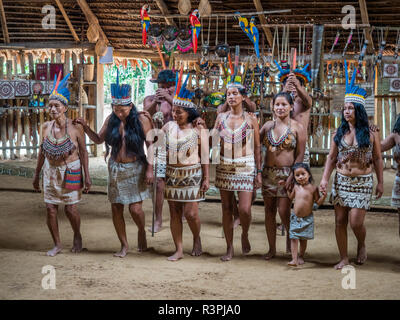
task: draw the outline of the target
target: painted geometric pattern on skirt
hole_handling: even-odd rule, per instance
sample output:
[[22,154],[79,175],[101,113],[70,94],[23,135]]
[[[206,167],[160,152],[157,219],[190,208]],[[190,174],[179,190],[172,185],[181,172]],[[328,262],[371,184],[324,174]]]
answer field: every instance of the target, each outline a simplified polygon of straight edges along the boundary
[[371,199],[373,187],[373,177],[372,173],[367,175],[361,175],[353,177],[345,176],[337,172],[334,181],[332,185],[332,197],[334,205],[339,205],[343,207],[356,208],[368,210],[370,206]]
[[200,191],[201,184],[202,178],[202,169],[200,163],[195,165],[182,167],[173,167],[167,165],[166,170],[165,197],[166,200],[181,202],[189,202],[200,201],[204,200],[204,192]]
[[254,156],[252,155],[250,156],[237,158],[235,159],[226,158],[222,156],[220,158],[220,163],[216,167],[216,173],[215,186],[221,190],[232,191],[247,191],[252,192],[254,188],[255,170]]
[[391,206],[396,208],[400,208],[400,177],[397,175],[396,174],[392,192]]

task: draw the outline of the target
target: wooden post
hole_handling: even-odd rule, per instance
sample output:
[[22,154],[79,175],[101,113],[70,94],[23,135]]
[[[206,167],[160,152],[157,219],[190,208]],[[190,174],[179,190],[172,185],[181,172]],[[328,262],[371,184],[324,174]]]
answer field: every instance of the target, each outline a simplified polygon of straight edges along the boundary
[[[99,58],[96,54],[94,57],[95,70],[96,92],[96,103],[95,130],[97,133],[102,126],[104,121],[104,65],[99,63]],[[94,152],[94,156],[102,156],[103,145],[96,145]]]
[[55,62],[57,63],[61,63],[61,49],[57,49],[55,55]]
[[70,51],[68,50],[65,51],[64,66],[64,76],[68,74],[69,72],[70,74]]
[[26,73],[25,70],[25,55],[23,51],[20,51],[19,54],[20,60],[21,74],[25,74]]
[[36,147],[38,146],[38,140],[37,123],[38,119],[37,118],[37,114],[36,110],[32,110],[31,126],[32,130],[32,145],[34,148],[32,152],[32,158],[35,159],[37,158],[37,154],[38,152]]
[[34,79],[34,61],[32,53],[30,53],[28,54],[29,68],[30,78],[31,80]]
[[[22,114],[21,109],[17,109],[16,112],[17,131],[16,148],[16,156],[19,160],[21,157],[21,148],[20,150],[22,139]],[[20,104],[21,100],[19,98],[17,101],[17,105],[20,106]]]
[[[4,113],[1,117],[1,137],[2,147],[5,148],[7,145],[7,116],[5,111]],[[8,157],[7,156],[6,149],[4,149],[2,151],[3,157],[2,157],[5,161]]]
[[[387,137],[390,133],[390,118],[389,103],[389,99],[385,99],[384,102],[384,111],[385,123],[384,130],[382,127],[382,137],[383,139]],[[387,159],[386,157],[385,162],[385,168],[390,168],[391,166],[391,159]],[[391,150],[384,153],[387,155],[389,155],[392,153]]]
[[0,79],[4,79],[4,58],[2,55],[0,58]]

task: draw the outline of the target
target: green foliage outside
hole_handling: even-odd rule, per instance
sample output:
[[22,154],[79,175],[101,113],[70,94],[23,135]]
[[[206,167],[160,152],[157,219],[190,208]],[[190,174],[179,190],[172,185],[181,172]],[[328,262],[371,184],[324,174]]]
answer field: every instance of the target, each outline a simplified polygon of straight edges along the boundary
[[[138,66],[132,67],[129,61],[127,68],[121,65],[119,67],[119,82],[132,85],[132,99],[134,103],[141,104],[145,97],[145,93],[146,83],[151,76],[151,66],[148,62],[147,67],[142,65],[144,64],[139,61],[142,71],[142,73]],[[111,103],[111,94],[110,83],[116,83],[117,72],[117,68],[116,63],[112,65],[106,65],[104,72],[104,87],[105,103]],[[138,96],[136,97],[137,90],[138,90]],[[137,89],[137,85],[139,88]]]

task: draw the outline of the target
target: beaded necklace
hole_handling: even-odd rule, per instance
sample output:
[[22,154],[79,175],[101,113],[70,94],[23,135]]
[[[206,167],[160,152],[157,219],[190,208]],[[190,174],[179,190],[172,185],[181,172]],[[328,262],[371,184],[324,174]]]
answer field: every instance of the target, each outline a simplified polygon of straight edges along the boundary
[[248,134],[248,130],[250,127],[244,116],[244,112],[243,111],[242,116],[244,120],[240,126],[237,129],[233,130],[227,125],[227,121],[230,115],[230,113],[221,121],[220,130],[220,135],[226,144],[227,143],[232,144],[236,144],[242,141],[246,138]]
[[190,150],[198,145],[198,135],[196,131],[197,130],[191,129],[192,130],[191,134],[187,135],[180,139],[178,138],[176,139],[171,137],[171,136],[167,131],[166,148],[167,151],[171,151],[174,153],[179,153],[184,154],[184,153],[188,156],[190,155],[188,154]]
[[292,142],[290,138],[289,137],[290,134],[292,134],[290,127],[290,120],[289,118],[289,123],[287,128],[284,134],[277,140],[276,141],[273,133],[273,129],[274,129],[276,125],[275,120],[274,123],[273,127],[269,130],[268,130],[266,134],[266,138],[270,146],[269,145],[269,149],[271,152],[275,152],[279,147],[279,149],[283,149],[283,143],[288,144]]
[[54,129],[54,121],[51,129],[48,135],[44,140],[42,144],[42,150],[48,158],[57,160],[64,156],[64,155],[71,154],[74,149],[76,148],[74,144],[71,140],[67,130],[68,123],[66,118],[65,131],[65,135],[60,138],[55,138],[52,132]]

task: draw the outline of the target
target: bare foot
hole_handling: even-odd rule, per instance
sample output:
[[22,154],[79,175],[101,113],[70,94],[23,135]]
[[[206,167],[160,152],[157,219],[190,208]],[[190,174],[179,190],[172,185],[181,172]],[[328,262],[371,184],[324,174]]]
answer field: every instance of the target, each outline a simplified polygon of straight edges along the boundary
[[223,261],[230,261],[233,257],[233,247],[231,247],[227,249],[227,251],[226,255],[222,256],[220,259]]
[[183,258],[183,253],[181,252],[177,252],[179,251],[176,252],[171,256],[166,259],[169,261],[178,261],[178,260]]
[[47,253],[46,252],[47,256],[55,257],[53,256],[57,255],[60,251],[61,253],[62,247],[61,245],[56,245],[53,249],[49,250]]
[[145,251],[147,250],[147,246],[146,233],[144,229],[138,231],[138,251],[141,252]]
[[358,249],[357,260],[357,264],[361,265],[364,264],[367,259],[367,256],[365,244]]
[[129,249],[128,246],[121,246],[121,248],[120,252],[115,253],[114,256],[114,257],[118,257],[122,258],[126,256],[128,252]]
[[249,253],[251,249],[251,247],[248,237],[248,235],[243,235],[242,233],[241,237],[242,247],[242,253],[245,254]]
[[303,265],[305,263],[304,260],[303,256],[299,256],[298,259],[298,265]]
[[74,235],[73,243],[73,247],[71,248],[71,252],[74,253],[80,253],[82,250],[82,238],[80,234],[76,235]]
[[265,256],[264,254],[264,259],[267,260],[269,260],[275,257],[276,251],[274,250],[272,251],[271,249]]
[[342,260],[341,261],[333,267],[337,270],[338,270],[342,269],[345,265],[349,265],[350,264],[348,258]]
[[298,261],[297,261],[293,259],[293,260],[288,263],[289,266],[294,266],[295,268],[298,264]]
[[[162,227],[162,223],[159,223],[155,222],[154,227],[154,233],[157,233],[161,231]],[[148,229],[149,232],[152,232],[152,228],[151,225]]]
[[194,239],[193,244],[193,249],[191,255],[194,256],[199,256],[203,253],[202,252],[201,240],[199,236],[197,239]]
[[240,220],[239,216],[234,216],[233,227],[234,229],[238,227],[240,224]]

